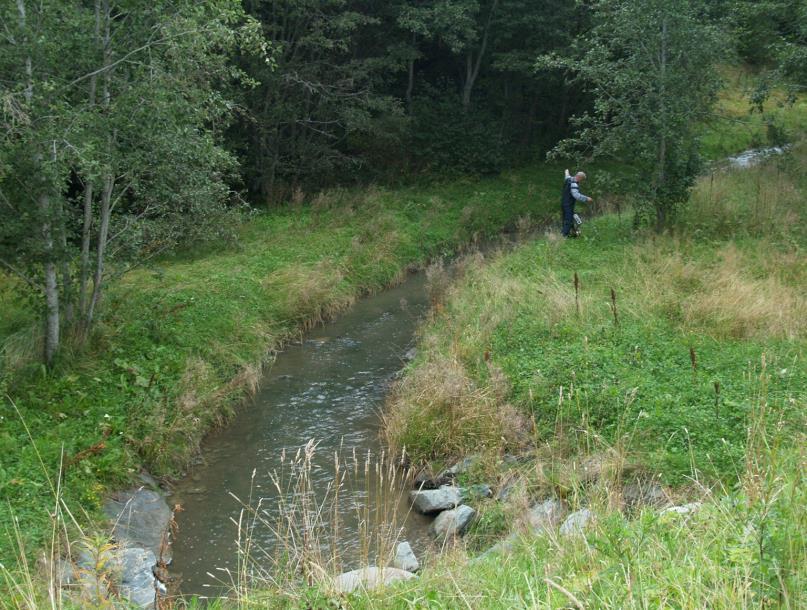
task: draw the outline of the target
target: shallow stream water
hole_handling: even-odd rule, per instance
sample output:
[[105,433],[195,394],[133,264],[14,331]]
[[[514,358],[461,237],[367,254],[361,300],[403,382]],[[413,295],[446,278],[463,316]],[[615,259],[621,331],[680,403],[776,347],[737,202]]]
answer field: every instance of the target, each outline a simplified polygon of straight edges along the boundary
[[[318,443],[311,469],[311,481],[316,501],[321,501],[334,478],[334,451],[350,462],[355,448],[362,465],[358,476],[339,498],[339,545],[345,569],[357,568],[361,556],[359,544],[363,515],[379,509],[361,470],[369,450],[376,459],[381,450],[378,436],[381,404],[396,373],[403,367],[406,352],[412,347],[414,332],[428,305],[424,274],[410,274],[403,284],[359,301],[353,308],[333,322],[314,330],[298,345],[292,345],[280,353],[264,380],[253,405],[242,409],[227,427],[208,438],[203,448],[204,461],[176,486],[173,500],[184,509],[177,516],[178,533],[173,547],[172,573],[179,579],[181,593],[207,595],[223,594],[238,570],[237,523],[242,506],[233,496],[255,507],[260,499],[264,518],[270,525],[259,525],[252,533],[253,557],[271,553],[277,539],[271,528],[281,502],[291,499],[277,491],[271,475],[288,468],[289,459],[312,439]],[[402,539],[407,539],[418,554],[428,545],[427,519],[412,513],[402,520]],[[408,511],[403,491],[398,502],[401,516]]]

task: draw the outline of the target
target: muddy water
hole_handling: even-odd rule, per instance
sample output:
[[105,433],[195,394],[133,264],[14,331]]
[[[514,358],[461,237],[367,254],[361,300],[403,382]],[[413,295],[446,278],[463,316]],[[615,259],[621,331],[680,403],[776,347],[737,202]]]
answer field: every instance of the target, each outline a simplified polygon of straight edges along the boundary
[[[273,524],[281,498],[271,479],[272,473],[284,470],[281,458],[285,449],[286,461],[311,439],[319,443],[310,472],[315,494],[323,497],[334,476],[333,455],[336,450],[349,458],[355,448],[363,461],[369,451],[379,454],[379,407],[395,374],[403,367],[405,353],[412,347],[414,329],[427,308],[424,274],[413,274],[399,286],[362,300],[336,321],[314,331],[299,345],[293,345],[280,354],[265,380],[253,406],[243,409],[232,423],[207,441],[203,451],[205,463],[196,467],[177,487],[172,501],[180,503],[184,511],[177,515],[179,532],[174,545],[172,572],[179,578],[181,591],[186,594],[216,595],[237,570],[236,524],[241,507],[233,495],[256,506],[259,499],[267,521]],[[362,507],[372,503],[361,474],[340,497],[339,544],[346,568],[355,567],[361,555],[358,545]],[[428,544],[426,519],[411,513],[400,524],[416,553]],[[271,553],[276,541],[270,526],[258,526],[251,537],[257,554]],[[401,495],[402,514],[408,510]]]

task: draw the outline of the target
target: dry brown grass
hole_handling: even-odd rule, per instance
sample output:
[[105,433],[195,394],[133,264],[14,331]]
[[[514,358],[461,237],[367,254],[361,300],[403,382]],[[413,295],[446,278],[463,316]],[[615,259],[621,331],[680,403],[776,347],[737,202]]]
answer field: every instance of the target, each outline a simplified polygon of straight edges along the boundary
[[692,296],[684,306],[685,322],[693,328],[712,329],[715,334],[737,338],[766,338],[771,337],[792,339],[803,336],[807,330],[807,292],[784,283],[776,274],[758,279],[750,276],[741,254],[731,244],[721,251],[721,263],[714,268],[705,272],[705,290]]
[[462,455],[472,451],[481,452],[491,448],[520,446],[530,438],[531,423],[511,405],[503,401],[507,391],[501,384],[505,383],[504,375],[493,373],[489,384],[481,387],[473,382],[461,364],[455,359],[437,357],[430,360],[428,364],[416,368],[396,389],[384,415],[384,433],[389,446],[398,453],[404,449],[417,461],[437,456]]
[[264,280],[264,288],[269,292],[282,293],[280,301],[282,316],[307,330],[330,319],[353,304],[355,298],[347,287],[343,287],[344,271],[331,260],[325,259],[313,265],[299,263],[285,267],[275,272]]
[[[710,264],[695,261],[685,253],[691,245],[670,240],[666,248],[649,249],[645,243],[636,246],[618,275],[611,279],[616,283],[621,283],[621,291],[628,299],[631,307],[636,314],[649,307],[661,312],[686,330],[705,333],[717,338],[800,338],[807,334],[807,294],[800,280],[807,274],[807,263],[793,251],[778,252],[771,243],[761,242],[754,251],[743,252],[731,242],[719,250],[715,261]],[[760,269],[757,258],[764,262]]]

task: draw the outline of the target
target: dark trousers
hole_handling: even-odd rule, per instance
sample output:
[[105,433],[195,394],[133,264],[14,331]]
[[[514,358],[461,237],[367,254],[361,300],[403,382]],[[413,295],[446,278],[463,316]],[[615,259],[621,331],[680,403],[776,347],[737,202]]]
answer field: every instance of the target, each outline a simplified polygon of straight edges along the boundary
[[570,203],[571,204],[562,203],[562,235],[567,238],[571,232],[574,225],[574,202]]

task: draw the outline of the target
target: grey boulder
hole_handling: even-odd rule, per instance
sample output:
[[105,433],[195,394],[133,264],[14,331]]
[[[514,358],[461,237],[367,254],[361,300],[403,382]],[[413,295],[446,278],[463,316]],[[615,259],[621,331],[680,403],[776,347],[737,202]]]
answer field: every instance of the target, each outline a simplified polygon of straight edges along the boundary
[[542,502],[534,504],[526,513],[526,523],[529,528],[538,532],[542,532],[547,531],[556,527],[560,524],[566,511],[564,506],[560,501],[553,499],[549,499]]
[[568,536],[577,534],[581,534],[586,527],[593,519],[593,513],[588,509],[581,509],[569,515],[560,527],[559,533],[563,536]]
[[649,481],[635,480],[625,485],[622,492],[623,501],[627,510],[637,510],[644,506],[658,507],[666,503],[668,499],[664,490],[659,484],[654,481]]
[[661,515],[668,514],[672,514],[685,515],[693,513],[698,511],[702,505],[701,502],[693,502],[685,505],[668,507],[661,511]]
[[471,560],[471,564],[495,554],[504,555],[511,553],[518,539],[518,534],[515,531],[486,550],[482,554]]
[[440,473],[439,477],[448,477],[452,478],[465,473],[480,459],[478,455],[471,455],[457,462],[449,468]]
[[430,533],[437,538],[445,538],[453,536],[462,536],[476,515],[476,511],[467,505],[461,505],[455,509],[445,511],[439,514],[429,528]]
[[156,563],[156,558],[150,550],[139,548],[124,548],[119,553],[117,558],[120,568],[120,583],[118,588],[120,595],[136,607],[143,608],[152,608],[155,600],[155,586],[159,586],[153,574],[153,569]]
[[389,567],[385,568],[372,567],[368,567],[340,574],[334,581],[334,589],[341,593],[350,593],[357,590],[370,590],[379,588],[400,581],[405,581],[417,577],[410,572],[396,568]]
[[155,557],[159,557],[163,536],[166,531],[171,518],[171,510],[161,494],[153,490],[140,488],[117,493],[107,500],[104,506],[104,511],[113,524],[113,535],[120,542],[129,547],[141,547],[147,549],[153,553]]
[[420,565],[410,545],[407,541],[397,544],[395,557],[393,561],[393,567],[413,573],[419,571]]
[[466,489],[462,487],[462,492],[463,498],[470,499],[474,499],[489,498],[493,497],[493,491],[489,484],[475,484]]
[[461,489],[451,486],[442,486],[437,489],[429,490],[418,490],[410,492],[410,500],[415,510],[423,514],[429,514],[443,511],[451,509],[459,505],[462,500]]

